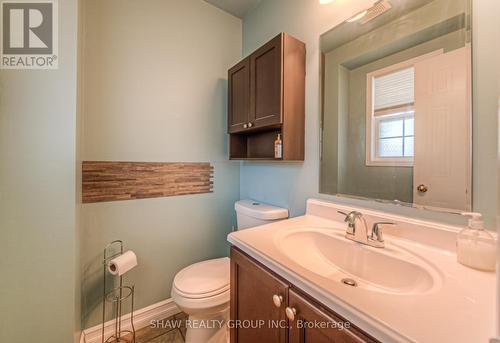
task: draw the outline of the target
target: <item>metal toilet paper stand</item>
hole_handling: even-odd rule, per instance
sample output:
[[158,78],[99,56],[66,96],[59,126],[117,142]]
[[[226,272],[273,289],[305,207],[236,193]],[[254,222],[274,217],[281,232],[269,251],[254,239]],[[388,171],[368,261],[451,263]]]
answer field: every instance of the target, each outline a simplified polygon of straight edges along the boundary
[[[102,301],[103,305],[102,310],[102,343],[119,343],[123,342],[130,343],[135,343],[135,329],[133,320],[134,304],[134,286],[123,286],[123,276],[119,276],[119,286],[107,292],[106,284],[107,274],[107,266],[110,261],[124,253],[123,244],[122,240],[115,240],[107,245],[104,249],[103,256],[103,297]],[[113,306],[114,324],[114,333],[106,339],[105,334],[106,304],[108,303]],[[130,317],[126,319],[130,321],[131,330],[122,330],[122,308],[123,302],[130,298],[130,304],[131,302]],[[119,252],[110,255],[109,253],[110,247],[119,246]],[[130,335],[130,338],[124,338],[123,335]]]

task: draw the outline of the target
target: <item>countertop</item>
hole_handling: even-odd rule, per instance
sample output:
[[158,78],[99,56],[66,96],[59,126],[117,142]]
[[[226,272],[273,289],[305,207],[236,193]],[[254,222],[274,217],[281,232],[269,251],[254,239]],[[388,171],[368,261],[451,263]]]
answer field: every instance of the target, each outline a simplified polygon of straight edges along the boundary
[[[234,232],[227,237],[229,242],[269,268],[276,273],[382,342],[459,343],[487,343],[495,334],[495,317],[496,278],[495,273],[478,271],[466,267],[456,262],[456,256],[454,252],[399,237],[386,235],[386,249],[403,249],[422,257],[439,272],[440,285],[431,291],[420,294],[395,294],[370,291],[366,289],[349,287],[305,268],[291,259],[279,249],[275,239],[285,231],[305,227],[321,228],[345,233],[345,223],[314,215],[312,210],[306,215],[253,228]],[[360,243],[351,242],[354,246]]]

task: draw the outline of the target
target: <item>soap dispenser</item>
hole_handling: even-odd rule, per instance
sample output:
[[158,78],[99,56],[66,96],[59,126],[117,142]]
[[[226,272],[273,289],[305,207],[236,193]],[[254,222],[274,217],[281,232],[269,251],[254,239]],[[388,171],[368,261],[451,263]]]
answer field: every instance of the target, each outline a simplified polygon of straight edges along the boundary
[[496,255],[497,253],[496,242],[494,238],[489,232],[484,229],[484,223],[481,219],[481,213],[465,212],[461,215],[469,216],[468,227],[459,232],[457,239],[457,261],[462,264],[472,268],[487,271],[494,271],[496,267]]

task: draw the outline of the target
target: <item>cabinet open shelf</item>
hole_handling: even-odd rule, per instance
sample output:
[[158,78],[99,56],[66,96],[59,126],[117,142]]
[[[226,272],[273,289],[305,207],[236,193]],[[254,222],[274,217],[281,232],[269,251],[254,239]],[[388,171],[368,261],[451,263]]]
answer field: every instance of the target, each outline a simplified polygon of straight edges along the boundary
[[278,134],[281,134],[281,129],[275,130],[257,132],[234,134],[230,135],[230,159],[259,160],[282,160],[274,158],[274,143]]

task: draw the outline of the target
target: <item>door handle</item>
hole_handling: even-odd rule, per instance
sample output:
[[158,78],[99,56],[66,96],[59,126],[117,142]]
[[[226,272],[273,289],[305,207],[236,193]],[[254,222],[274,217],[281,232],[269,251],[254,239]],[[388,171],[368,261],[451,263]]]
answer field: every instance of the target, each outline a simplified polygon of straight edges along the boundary
[[418,191],[422,193],[426,193],[428,191],[428,187],[426,185],[422,184],[420,184],[417,188]]

